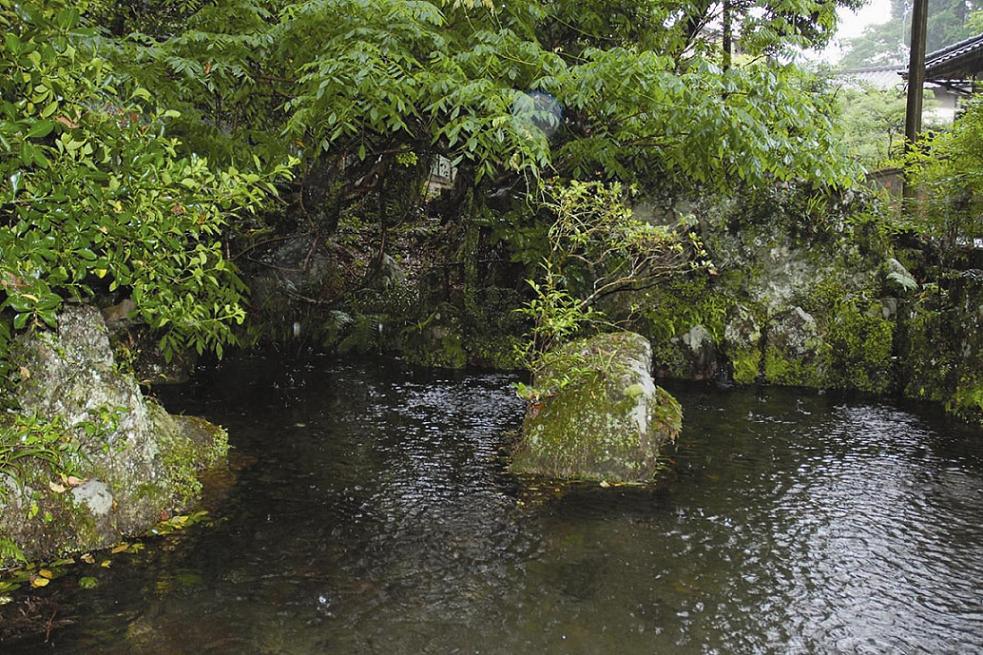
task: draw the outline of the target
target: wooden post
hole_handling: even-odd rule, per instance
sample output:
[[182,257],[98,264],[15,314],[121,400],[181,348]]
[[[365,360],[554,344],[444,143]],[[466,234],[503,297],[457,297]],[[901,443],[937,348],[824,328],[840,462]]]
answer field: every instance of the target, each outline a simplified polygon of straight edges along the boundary
[[728,70],[732,64],[732,31],[731,6],[731,0],[723,0],[722,13],[722,39],[723,61],[723,69]]
[[[909,151],[915,143],[921,128],[923,101],[923,90],[925,75],[925,53],[927,29],[928,0],[914,0],[914,7],[912,17],[910,54],[908,72],[908,85],[905,124],[905,152]],[[903,188],[903,194],[906,199],[914,197],[914,190],[906,179]]]

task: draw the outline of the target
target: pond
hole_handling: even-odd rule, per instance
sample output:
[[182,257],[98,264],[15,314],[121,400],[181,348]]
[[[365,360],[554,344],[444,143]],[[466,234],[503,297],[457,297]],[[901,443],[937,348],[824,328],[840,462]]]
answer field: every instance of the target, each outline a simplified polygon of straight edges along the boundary
[[420,371],[391,362],[343,362],[321,357],[288,366],[269,357],[230,360],[194,383],[161,392],[169,409],[204,415],[229,428],[236,476],[212,512],[212,524],[194,526],[175,538],[149,541],[142,553],[117,555],[110,568],[87,567],[84,574],[98,578],[96,589],[80,590],[74,572],[36,593],[53,615],[48,634],[9,638],[0,649],[5,655],[51,652],[70,654],[559,653],[658,653],[977,652],[983,649],[983,442],[977,432],[952,426],[928,410],[904,410],[895,404],[788,390],[727,390],[680,384],[668,386],[685,407],[685,430],[659,483],[646,487],[611,487],[516,479],[504,468],[508,434],[520,425],[522,409],[507,374]]

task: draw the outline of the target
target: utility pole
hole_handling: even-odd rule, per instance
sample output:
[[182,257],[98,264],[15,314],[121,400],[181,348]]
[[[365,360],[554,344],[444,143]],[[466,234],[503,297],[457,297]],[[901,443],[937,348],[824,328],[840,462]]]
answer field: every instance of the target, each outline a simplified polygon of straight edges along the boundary
[[[905,126],[905,152],[910,151],[916,141],[921,128],[921,124],[923,101],[923,90],[925,74],[925,54],[927,31],[928,0],[914,0],[911,30],[911,40],[908,73],[908,83]],[[914,197],[914,190],[906,179],[903,188],[903,196],[907,199]]]

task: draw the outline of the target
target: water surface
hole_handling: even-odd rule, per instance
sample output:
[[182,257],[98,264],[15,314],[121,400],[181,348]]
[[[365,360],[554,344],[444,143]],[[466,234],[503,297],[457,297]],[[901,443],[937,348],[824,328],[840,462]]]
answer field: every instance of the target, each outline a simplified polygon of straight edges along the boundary
[[0,644],[0,653],[126,654],[515,653],[962,653],[983,651],[983,435],[949,425],[925,410],[905,411],[896,405],[795,391],[720,390],[688,385],[669,386],[685,407],[685,429],[662,481],[643,488],[606,488],[516,479],[504,469],[508,432],[517,428],[523,412],[508,375],[411,370],[390,362],[342,363],[326,358],[293,365],[259,358],[231,361],[195,382],[162,394],[169,409],[204,415],[229,427],[237,473],[210,526],[196,526],[176,539],[152,542],[138,555],[119,555],[109,570],[90,567],[79,573],[98,577],[98,589],[79,590],[73,572],[37,594],[55,618],[47,635],[28,635]]

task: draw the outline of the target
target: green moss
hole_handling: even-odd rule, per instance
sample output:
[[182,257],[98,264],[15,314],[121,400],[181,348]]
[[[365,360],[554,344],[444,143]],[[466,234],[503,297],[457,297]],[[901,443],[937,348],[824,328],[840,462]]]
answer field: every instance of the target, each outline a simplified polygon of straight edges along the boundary
[[653,430],[668,436],[674,442],[681,431],[683,415],[682,405],[674,397],[661,387],[657,386],[655,391],[654,406],[651,417]]
[[905,341],[902,360],[903,374],[906,381],[903,392],[906,396],[917,399],[946,402],[951,394],[948,380],[952,378],[958,361],[946,344],[954,340],[947,322],[958,317],[948,315],[932,307],[935,303],[935,298],[927,297],[910,308],[904,326]]
[[514,370],[523,368],[524,363],[518,347],[523,343],[518,337],[511,335],[477,335],[466,340],[465,347],[468,354],[469,363],[485,368],[504,370]]
[[443,368],[462,368],[467,365],[468,358],[464,346],[463,338],[457,326],[452,323],[448,325],[440,324],[429,324],[422,326],[412,326],[404,331],[401,336],[399,351],[409,362],[421,366]]
[[826,377],[821,364],[813,358],[795,358],[791,357],[777,348],[770,346],[765,349],[764,364],[764,379],[770,384],[789,386],[816,387],[820,388],[826,385]]
[[731,355],[731,359],[733,367],[733,378],[736,383],[741,384],[752,384],[757,382],[760,372],[762,357],[759,349],[746,349],[735,352]]
[[642,332],[653,344],[653,348],[658,351],[661,345],[697,325],[701,325],[709,332],[715,343],[719,343],[724,331],[727,314],[735,303],[731,286],[738,283],[728,279],[716,285],[707,275],[677,276],[646,292],[640,302],[643,321]]
[[[11,527],[11,533],[0,532],[0,540],[14,545],[29,560],[61,556],[84,549],[110,545],[105,536],[106,530],[100,528],[98,519],[92,515],[84,504],[76,504],[70,490],[58,493],[48,486],[53,480],[45,471],[37,470],[27,474],[22,481],[24,492],[18,494],[16,502],[8,504],[0,503],[0,524]],[[13,563],[8,558],[0,557],[0,569]]]
[[893,383],[892,348],[894,333],[894,323],[883,317],[879,303],[871,303],[863,311],[857,301],[847,300],[837,304],[834,317],[828,329],[827,342],[829,346],[830,372],[830,384],[835,387],[878,393],[888,392]]
[[[527,419],[526,436],[527,446],[516,453],[513,459],[513,469],[519,472],[547,473],[560,477],[576,477],[590,479],[620,478],[634,473],[631,463],[626,467],[617,463],[619,456],[630,451],[634,445],[629,436],[631,427],[612,417],[624,415],[634,403],[631,399],[609,400],[603,396],[607,393],[598,385],[583,385],[575,391],[566,391],[562,394],[546,400],[539,411]],[[588,433],[597,437],[592,439],[572,439],[571,434]],[[594,412],[588,413],[581,411],[586,407],[599,408]]]
[[649,428],[645,434],[639,434],[639,426],[633,412],[638,403],[638,389],[619,362],[628,357],[648,357],[648,348],[641,354],[618,353],[620,348],[633,349],[642,338],[635,334],[632,341],[618,341],[619,335],[603,335],[557,351],[535,381],[540,395],[531,405],[524,424],[524,439],[513,455],[512,469],[518,472],[543,474],[556,477],[607,480],[642,480],[651,478],[659,467],[659,451],[664,442],[675,438],[681,427],[682,411],[680,405],[666,392],[659,387],[647,404]]
[[389,316],[380,314],[359,314],[354,316],[352,323],[347,328],[347,333],[338,341],[335,334],[337,352],[348,353],[364,354],[381,351],[383,346],[383,336],[386,332],[385,327],[389,322]]
[[[225,430],[199,417],[181,416],[171,417],[157,404],[148,402],[148,408],[154,416],[154,423],[159,431],[158,438],[162,462],[168,478],[157,485],[158,498],[171,501],[163,504],[184,507],[189,505],[201,495],[201,484],[198,478],[201,471],[222,461],[228,453],[228,438]],[[145,489],[146,494],[154,494],[154,489]]]
[[653,344],[653,362],[660,376],[676,378],[687,378],[689,373],[689,362],[681,344],[667,339]]

